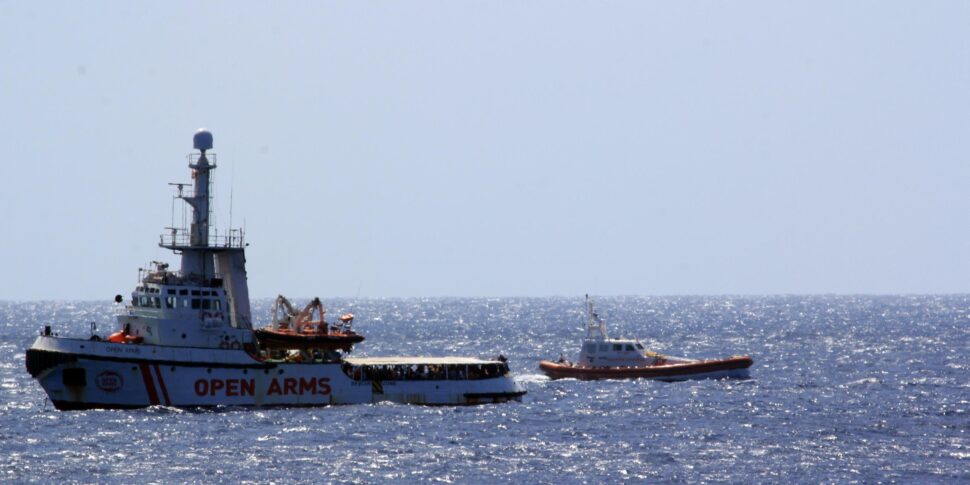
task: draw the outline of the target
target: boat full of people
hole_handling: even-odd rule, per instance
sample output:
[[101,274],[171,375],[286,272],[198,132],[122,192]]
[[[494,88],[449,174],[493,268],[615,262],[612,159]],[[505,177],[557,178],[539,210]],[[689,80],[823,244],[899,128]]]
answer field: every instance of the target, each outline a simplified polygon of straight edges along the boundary
[[586,335],[582,342],[577,362],[568,361],[562,353],[557,361],[541,360],[539,366],[541,371],[552,379],[573,378],[584,380],[605,379],[651,379],[665,381],[678,381],[696,379],[729,378],[748,378],[753,359],[745,355],[717,359],[703,360],[672,356],[647,349],[638,339],[609,338],[605,323],[594,310],[592,300],[586,295]]
[[191,227],[172,229],[161,237],[159,245],[181,256],[179,271],[157,261],[146,271],[139,270],[139,282],[116,316],[116,331],[106,337],[98,334],[94,324],[88,337],[63,337],[46,325],[26,353],[26,370],[37,380],[57,409],[136,408],[158,405],[181,407],[212,406],[316,406],[387,401],[412,404],[453,405],[496,403],[519,399],[526,393],[513,378],[506,360],[459,357],[346,358],[344,354],[364,338],[351,329],[352,315],[346,314],[335,323],[326,322],[322,303],[317,298],[298,313],[286,298],[279,299],[273,325],[261,332],[253,329],[247,278],[244,235],[241,230],[230,230],[226,235],[209,234],[211,174],[216,168],[212,133],[202,129],[194,135],[194,152],[188,156],[193,183],[175,184],[177,195],[191,210]]

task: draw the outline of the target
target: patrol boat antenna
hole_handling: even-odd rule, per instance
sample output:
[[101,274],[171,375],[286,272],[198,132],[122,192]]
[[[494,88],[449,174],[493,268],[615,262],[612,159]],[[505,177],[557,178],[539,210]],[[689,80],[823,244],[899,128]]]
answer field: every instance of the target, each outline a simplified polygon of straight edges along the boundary
[[605,323],[594,310],[593,303],[588,294],[586,296],[587,324],[587,333],[586,338],[589,339],[597,338],[597,332],[600,340],[609,340]]

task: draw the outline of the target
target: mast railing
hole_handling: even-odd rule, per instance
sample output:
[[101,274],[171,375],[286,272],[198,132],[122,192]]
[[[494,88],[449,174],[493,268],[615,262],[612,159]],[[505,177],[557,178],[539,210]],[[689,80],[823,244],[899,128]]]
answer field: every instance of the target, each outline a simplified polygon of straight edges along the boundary
[[[188,162],[192,165],[196,165],[202,157],[202,153],[191,153],[186,156]],[[215,153],[211,152],[205,154],[205,157],[209,164],[211,168],[216,168],[216,164],[217,158]]]
[[175,247],[202,247],[225,248],[245,248],[245,236],[242,229],[231,229],[228,234],[220,234],[216,231],[209,235],[207,244],[203,246],[192,245],[191,240],[191,233],[188,229],[182,228],[172,228],[169,233],[160,235],[160,241],[159,246],[168,248]]

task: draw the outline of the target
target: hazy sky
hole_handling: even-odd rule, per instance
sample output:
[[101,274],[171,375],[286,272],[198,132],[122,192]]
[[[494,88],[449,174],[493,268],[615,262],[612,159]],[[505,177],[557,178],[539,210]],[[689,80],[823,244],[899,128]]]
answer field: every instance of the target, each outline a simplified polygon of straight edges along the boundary
[[970,2],[813,1],[809,2],[555,2],[0,2],[0,115],[2,232],[0,236],[0,299],[104,299],[130,291],[149,260],[178,260],[156,244],[173,217],[170,182],[190,180],[186,159],[195,129],[207,126],[215,135],[218,227],[229,224],[229,194],[233,194],[232,223],[247,226],[250,287],[253,296],[525,296],[601,294],[966,293],[970,286]]

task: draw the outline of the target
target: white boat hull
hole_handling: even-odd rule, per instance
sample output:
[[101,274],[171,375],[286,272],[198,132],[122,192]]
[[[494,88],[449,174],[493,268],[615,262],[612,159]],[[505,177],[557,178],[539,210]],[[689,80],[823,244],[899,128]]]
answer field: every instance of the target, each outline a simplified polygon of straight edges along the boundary
[[502,402],[519,399],[524,392],[510,375],[476,380],[354,380],[343,371],[343,363],[286,363],[258,361],[242,350],[168,347],[126,344],[40,336],[28,351],[27,368],[40,383],[57,409],[136,408],[157,405],[181,407],[232,406],[316,406],[370,403],[385,401],[413,404],[442,405],[460,405]]

